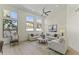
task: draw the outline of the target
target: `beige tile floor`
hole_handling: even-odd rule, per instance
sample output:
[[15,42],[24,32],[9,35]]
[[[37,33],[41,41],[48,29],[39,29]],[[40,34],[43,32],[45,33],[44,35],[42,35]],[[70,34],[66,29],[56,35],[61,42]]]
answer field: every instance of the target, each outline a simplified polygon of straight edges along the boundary
[[23,42],[18,45],[12,46],[8,45],[4,45],[3,50],[3,55],[60,55],[58,53],[48,49],[47,45],[45,44],[40,44],[36,41],[31,42],[27,41],[29,42]]
[[[32,42],[29,41],[25,42],[19,43],[19,45],[11,46],[8,44],[9,45],[4,45],[3,48],[3,55],[60,55],[60,54],[56,52],[49,49],[48,48],[47,44],[39,44],[38,41],[34,41]],[[79,55],[79,53],[73,49],[71,48],[70,47],[66,53],[68,55]],[[1,54],[1,53],[0,52],[0,54]]]

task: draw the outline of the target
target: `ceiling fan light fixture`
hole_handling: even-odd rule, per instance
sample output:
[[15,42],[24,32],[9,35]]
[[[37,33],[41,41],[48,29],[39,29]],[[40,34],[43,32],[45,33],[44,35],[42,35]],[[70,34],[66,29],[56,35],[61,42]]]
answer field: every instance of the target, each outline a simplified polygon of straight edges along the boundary
[[48,16],[51,11],[50,10],[46,11],[44,7],[42,10],[42,12],[43,12],[41,16],[46,15],[44,16]]

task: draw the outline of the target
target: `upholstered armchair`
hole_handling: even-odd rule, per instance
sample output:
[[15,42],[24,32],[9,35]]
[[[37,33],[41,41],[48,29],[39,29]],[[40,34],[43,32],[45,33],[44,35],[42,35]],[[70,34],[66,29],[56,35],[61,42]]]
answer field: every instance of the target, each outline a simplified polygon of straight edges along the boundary
[[48,48],[52,49],[53,50],[62,54],[65,54],[67,50],[68,45],[67,47],[67,41],[63,39],[65,38],[62,37],[61,38],[49,41],[48,42]]
[[37,38],[33,35],[35,34],[28,34],[28,40],[31,41],[35,41],[36,39]]

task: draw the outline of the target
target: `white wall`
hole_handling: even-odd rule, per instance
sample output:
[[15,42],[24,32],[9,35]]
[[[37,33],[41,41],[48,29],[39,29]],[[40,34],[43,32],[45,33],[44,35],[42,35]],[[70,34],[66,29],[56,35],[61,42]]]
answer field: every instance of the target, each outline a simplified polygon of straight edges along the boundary
[[25,26],[26,28],[25,24],[27,24],[25,22],[26,12],[19,10],[18,11],[18,17],[19,15],[18,19],[19,17],[18,22],[18,31],[19,37],[19,41],[23,41],[26,40],[26,31]]
[[67,33],[69,42],[69,46],[70,46],[79,52],[79,11],[77,12],[74,11],[78,8],[79,8],[79,5],[68,5],[67,12]]
[[66,5],[64,5],[64,6],[60,8],[59,6],[60,9],[57,11],[55,12],[51,11],[54,12],[48,15],[50,16],[47,16],[46,20],[45,18],[45,31],[48,32],[48,25],[58,24],[57,25],[58,30],[57,28],[58,34],[60,32],[60,28],[63,27],[65,30],[66,28]]

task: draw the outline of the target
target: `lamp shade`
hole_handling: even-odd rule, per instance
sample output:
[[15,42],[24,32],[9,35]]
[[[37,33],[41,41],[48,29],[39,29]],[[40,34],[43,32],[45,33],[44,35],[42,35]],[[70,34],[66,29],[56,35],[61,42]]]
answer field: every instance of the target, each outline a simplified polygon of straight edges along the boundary
[[63,27],[61,28],[60,29],[60,33],[64,32],[65,31]]

